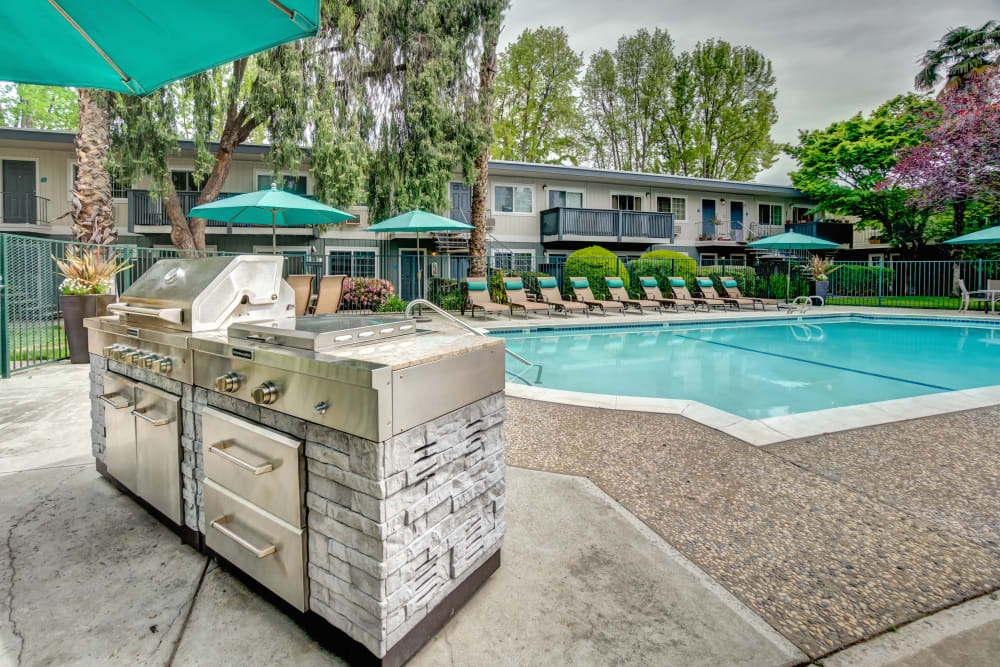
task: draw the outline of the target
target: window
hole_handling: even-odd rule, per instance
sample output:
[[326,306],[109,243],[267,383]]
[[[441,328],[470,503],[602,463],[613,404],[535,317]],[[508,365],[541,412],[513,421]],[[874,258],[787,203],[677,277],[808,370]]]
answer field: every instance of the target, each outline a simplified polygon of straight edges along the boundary
[[549,253],[547,259],[548,263],[552,264],[563,265],[565,264],[568,257],[568,254]]
[[759,204],[758,209],[759,223],[763,225],[778,225],[782,224],[782,206],[775,204]]
[[534,257],[533,252],[496,252],[493,256],[493,260],[494,268],[518,271],[533,271]]
[[680,222],[686,220],[686,199],[677,197],[657,196],[657,212],[673,213],[675,222]]
[[746,265],[746,253],[734,253],[730,255],[729,260],[732,263],[738,265]]
[[642,195],[618,194],[613,194],[611,208],[617,210],[641,211]]
[[[126,199],[128,190],[132,188],[130,179],[125,178],[119,175],[116,170],[110,170],[112,197],[115,199]],[[78,172],[78,164],[73,163],[71,176],[70,191],[74,190]]]
[[560,190],[548,189],[548,204],[550,208],[560,207],[571,208],[583,208],[583,192],[577,191]]
[[175,190],[179,192],[200,192],[200,187],[195,181],[193,171],[171,171],[171,177]]
[[712,266],[718,264],[718,255],[715,253],[701,253],[699,258],[699,262],[700,266]]
[[329,252],[329,274],[334,275],[346,275],[352,277],[361,277],[372,278],[376,277],[376,254],[374,250],[340,250]]
[[494,187],[494,210],[503,213],[514,213],[529,214],[533,212],[533,186],[501,186],[499,185]]
[[809,207],[795,206],[792,209],[792,222],[807,221],[812,221],[812,215],[809,213],[810,209]]
[[307,177],[304,175],[279,175],[276,180],[272,174],[257,174],[257,191],[270,189],[272,183],[276,183],[280,188],[287,192],[298,194],[303,196],[307,194]]

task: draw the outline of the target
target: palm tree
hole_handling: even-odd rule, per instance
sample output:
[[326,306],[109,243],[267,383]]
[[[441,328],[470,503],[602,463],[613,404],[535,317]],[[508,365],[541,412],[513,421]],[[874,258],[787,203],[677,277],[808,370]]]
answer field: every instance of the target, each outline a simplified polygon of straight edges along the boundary
[[73,187],[72,233],[78,242],[109,244],[116,242],[117,234],[114,224],[110,173],[107,166],[109,146],[108,107],[103,92],[80,88],[78,92],[79,112],[79,127],[75,140],[77,171]]
[[992,68],[996,68],[1000,62],[1000,21],[993,20],[988,22],[979,28],[960,27],[949,30],[940,40],[936,49],[927,50],[920,62],[922,68],[915,78],[915,87],[919,90],[931,90],[944,78],[946,89],[959,87]]

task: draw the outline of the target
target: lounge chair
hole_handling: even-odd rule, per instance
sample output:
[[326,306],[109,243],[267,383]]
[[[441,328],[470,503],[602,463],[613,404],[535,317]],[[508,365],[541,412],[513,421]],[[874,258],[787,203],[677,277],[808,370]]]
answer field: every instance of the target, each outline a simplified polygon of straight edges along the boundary
[[313,314],[333,314],[338,312],[341,302],[343,294],[343,285],[346,275],[336,275],[332,276],[325,276],[320,280],[316,304],[313,310]]
[[669,277],[668,282],[672,292],[676,298],[687,300],[691,301],[695,303],[695,309],[697,309],[697,305],[704,305],[707,312],[713,307],[726,307],[726,303],[720,300],[701,297],[694,297],[687,288],[686,279],[679,277]]
[[558,288],[557,278],[544,276],[538,278],[539,290],[543,301],[555,308],[557,312],[562,311],[567,318],[570,311],[581,311],[586,313],[589,318],[590,308],[585,304],[578,301],[569,301],[564,299]]
[[757,302],[752,299],[740,297],[720,296],[715,287],[711,279],[706,277],[696,277],[699,285],[701,293],[707,298],[717,299],[733,306],[738,310],[744,305],[751,305],[755,311]]
[[577,298],[590,308],[600,308],[602,314],[606,314],[606,309],[617,309],[623,313],[625,307],[623,303],[616,301],[599,300],[595,298],[589,285],[589,281],[584,277],[570,277],[570,283]]
[[305,316],[309,308],[312,295],[312,287],[315,277],[313,274],[294,274],[287,277],[287,281],[294,291],[295,299],[295,310],[296,316]]
[[992,298],[988,290],[981,290],[969,291],[966,286],[963,279],[959,279],[958,284],[960,292],[961,301],[958,312],[967,311],[971,303],[984,303],[984,313],[987,308],[987,304],[991,304]]
[[483,310],[485,320],[488,316],[489,312],[509,312],[513,310],[506,306],[492,302],[488,286],[488,281],[486,277],[471,277],[466,279],[466,301],[470,308],[472,317],[474,318],[476,309]]
[[655,301],[646,299],[635,299],[631,298],[624,287],[622,278],[618,277],[605,277],[605,281],[613,300],[618,301],[627,306],[632,306],[636,308],[641,315],[644,307],[662,310],[663,306]]
[[777,310],[779,307],[778,300],[758,297],[745,297],[742,295],[737,282],[734,278],[725,276],[720,276],[721,289],[726,296],[733,298],[748,298],[760,304],[765,311],[767,305],[773,305]]
[[524,310],[525,318],[527,319],[529,312],[534,312],[543,311],[551,317],[551,307],[546,303],[530,299],[524,288],[523,282],[521,278],[505,278],[502,279],[503,287],[510,311],[511,318],[512,318],[514,309],[519,308]]
[[658,302],[662,307],[672,306],[676,312],[679,312],[679,306],[695,308],[696,304],[693,300],[664,297],[658,285],[658,280],[654,277],[640,277],[640,289],[647,299]]

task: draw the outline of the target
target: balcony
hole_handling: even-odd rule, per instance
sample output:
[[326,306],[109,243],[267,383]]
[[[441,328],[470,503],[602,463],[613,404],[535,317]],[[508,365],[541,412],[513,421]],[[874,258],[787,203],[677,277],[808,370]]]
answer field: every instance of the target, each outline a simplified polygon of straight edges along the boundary
[[854,237],[854,225],[850,223],[819,221],[807,221],[786,224],[786,231],[804,234],[837,243],[853,247]]
[[669,213],[557,207],[542,211],[540,217],[542,242],[569,240],[572,241],[669,243],[673,241],[674,229],[673,214]]
[[[143,227],[153,227],[160,226],[169,227],[170,223],[166,213],[163,200],[152,196],[149,191],[129,189],[127,193],[128,211],[128,228],[131,232]],[[196,206],[201,195],[201,192],[177,192],[183,213],[187,215]],[[207,220],[206,227],[226,228],[229,226],[226,222]],[[220,199],[243,193],[221,193],[216,199]],[[246,227],[250,225],[235,224],[231,227]]]
[[21,192],[0,192],[0,223],[9,224],[48,225],[48,199],[33,193]]

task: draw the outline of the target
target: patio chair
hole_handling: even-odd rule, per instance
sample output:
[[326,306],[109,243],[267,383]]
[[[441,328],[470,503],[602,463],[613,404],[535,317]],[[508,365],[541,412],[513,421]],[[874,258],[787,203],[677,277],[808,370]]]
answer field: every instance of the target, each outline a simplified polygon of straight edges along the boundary
[[674,296],[678,298],[691,301],[695,303],[695,311],[698,305],[705,306],[706,311],[710,311],[712,307],[726,307],[726,303],[720,300],[701,297],[694,297],[687,288],[686,279],[679,277],[669,277],[668,282]]
[[503,287],[510,311],[511,319],[515,308],[519,308],[523,310],[527,320],[529,312],[534,312],[543,311],[551,317],[551,308],[547,303],[530,299],[524,288],[524,284],[522,278],[502,278]]
[[720,300],[735,307],[738,311],[744,305],[751,305],[755,311],[757,303],[754,299],[728,296],[720,296],[716,289],[712,280],[706,277],[697,277],[696,279],[700,287],[701,293],[707,298]]
[[779,305],[778,300],[774,299],[755,297],[744,297],[739,289],[737,281],[732,277],[720,276],[720,280],[723,293],[732,298],[749,298],[756,302],[761,304],[763,310],[766,310],[766,305],[772,305],[779,310]]
[[469,306],[471,311],[471,315],[474,319],[476,309],[482,310],[484,315],[484,319],[488,318],[488,313],[493,312],[512,312],[512,309],[506,306],[492,302],[488,286],[488,281],[486,277],[470,277],[465,280],[466,288],[466,302]]
[[557,312],[562,311],[567,318],[570,311],[581,311],[586,313],[589,318],[590,308],[585,304],[578,301],[569,301],[564,299],[558,288],[558,283],[556,278],[552,277],[543,276],[538,278],[539,290],[541,294],[541,299],[546,303],[554,307]]
[[304,316],[308,311],[312,297],[312,287],[315,276],[311,274],[295,274],[287,276],[287,281],[292,288],[295,296],[295,310],[296,316]]
[[654,277],[640,277],[640,289],[646,298],[659,303],[664,307],[672,306],[676,312],[679,312],[679,307],[694,308],[696,305],[694,301],[685,299],[669,298],[664,297],[658,285],[658,280]]
[[343,285],[346,275],[323,276],[319,282],[318,295],[315,306],[312,311],[314,315],[325,314],[333,314],[338,312],[340,307],[343,295]]
[[963,279],[959,279],[958,284],[960,292],[961,301],[958,312],[968,311],[970,304],[975,303],[983,303],[985,312],[986,304],[991,304],[992,300],[989,290],[981,290],[969,291],[966,286]]
[[634,299],[630,297],[624,286],[622,278],[618,277],[605,277],[605,282],[613,300],[618,301],[627,306],[634,306],[642,315],[644,307],[652,308],[656,310],[662,310],[663,306],[656,301],[645,299]]
[[600,300],[595,298],[589,285],[589,281],[584,277],[570,277],[570,283],[576,297],[590,308],[600,308],[602,315],[606,315],[607,309],[616,309],[624,313],[624,304],[617,301],[612,301]]

